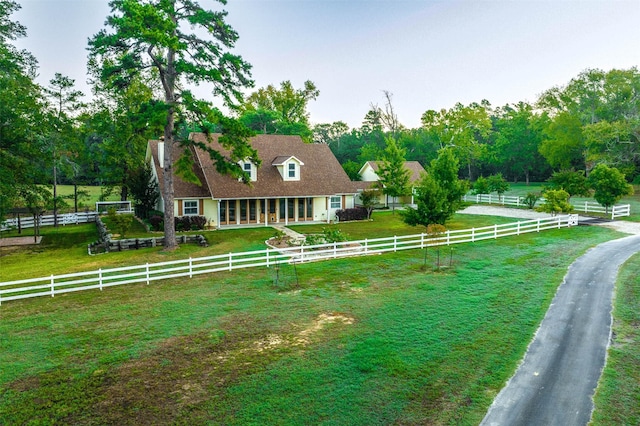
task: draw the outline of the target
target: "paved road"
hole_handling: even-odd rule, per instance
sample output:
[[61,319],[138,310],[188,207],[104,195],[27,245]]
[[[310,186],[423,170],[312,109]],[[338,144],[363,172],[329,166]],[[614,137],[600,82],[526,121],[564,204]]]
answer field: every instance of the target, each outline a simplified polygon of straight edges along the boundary
[[572,264],[526,354],[523,362],[514,375],[498,395],[481,424],[486,426],[505,425],[546,425],[585,425],[589,422],[593,408],[592,397],[603,368],[611,331],[611,309],[613,289],[619,266],[634,253],[640,251],[640,234],[601,244],[590,250]]

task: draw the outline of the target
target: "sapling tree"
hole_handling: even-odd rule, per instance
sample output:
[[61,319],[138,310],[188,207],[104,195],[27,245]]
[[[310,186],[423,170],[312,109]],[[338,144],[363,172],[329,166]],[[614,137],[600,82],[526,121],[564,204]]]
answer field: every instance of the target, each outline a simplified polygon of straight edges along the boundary
[[594,191],[594,197],[596,201],[605,207],[606,211],[624,196],[633,194],[633,186],[626,182],[624,174],[615,168],[611,168],[604,164],[598,164],[591,172],[587,180],[589,185]]
[[537,209],[538,211],[543,212],[550,213],[553,215],[560,213],[569,213],[573,210],[573,206],[569,202],[569,193],[563,190],[558,190],[550,189],[545,191],[544,191],[543,195],[545,199],[544,203],[539,207]]

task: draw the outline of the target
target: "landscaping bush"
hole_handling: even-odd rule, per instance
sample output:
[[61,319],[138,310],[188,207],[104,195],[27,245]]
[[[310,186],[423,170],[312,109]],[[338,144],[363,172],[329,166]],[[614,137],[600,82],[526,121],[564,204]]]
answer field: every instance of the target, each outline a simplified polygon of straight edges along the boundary
[[528,192],[524,198],[523,197],[523,202],[527,205],[529,209],[534,209],[536,204],[540,199],[542,197],[538,194],[533,192]]
[[164,221],[163,216],[159,215],[154,215],[149,218],[149,222],[151,225],[153,230],[156,231],[162,231],[164,227]]
[[183,216],[179,217],[175,217],[175,225],[176,231],[180,232],[192,230],[201,230],[205,227],[207,220],[204,216]]
[[202,216],[190,216],[191,220],[191,229],[194,230],[200,230],[204,229],[205,225],[206,225],[207,221],[206,217]]
[[369,218],[369,214],[367,209],[363,207],[356,207],[354,208],[345,209],[336,211],[336,215],[340,221],[346,221],[365,220]]

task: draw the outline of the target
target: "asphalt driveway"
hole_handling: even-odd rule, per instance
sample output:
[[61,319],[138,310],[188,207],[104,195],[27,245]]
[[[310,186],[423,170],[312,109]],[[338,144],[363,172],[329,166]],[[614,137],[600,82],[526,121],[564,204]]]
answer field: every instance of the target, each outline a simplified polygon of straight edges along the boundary
[[564,281],[559,288],[518,370],[498,395],[481,424],[486,426],[503,425],[546,425],[585,425],[589,422],[593,408],[592,398],[605,362],[606,352],[610,341],[612,298],[615,281],[619,267],[634,253],[640,251],[640,234],[597,245],[570,266]]

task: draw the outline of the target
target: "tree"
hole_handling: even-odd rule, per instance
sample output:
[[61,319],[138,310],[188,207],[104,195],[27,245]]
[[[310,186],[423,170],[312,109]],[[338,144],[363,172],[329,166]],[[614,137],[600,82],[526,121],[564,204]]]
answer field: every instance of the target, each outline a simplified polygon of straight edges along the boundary
[[532,105],[522,102],[512,105],[506,105],[501,108],[497,108],[493,117],[495,141],[493,145],[488,146],[488,153],[489,162],[495,164],[502,173],[517,182],[522,176],[528,185],[532,174],[539,174],[546,169],[548,169],[548,165],[538,150],[543,137],[542,130],[546,127],[547,116],[534,114]]
[[149,212],[154,209],[160,197],[159,189],[156,181],[153,177],[153,172],[148,164],[144,164],[137,169],[130,172],[130,176],[127,180],[129,191],[136,204],[136,215],[145,218],[149,218]]
[[549,181],[553,189],[561,189],[567,192],[571,198],[571,196],[589,196],[589,190],[586,177],[583,170],[562,170],[564,171],[554,172]]
[[490,192],[495,192],[501,197],[505,192],[509,190],[510,185],[504,178],[501,173],[497,173],[499,174],[492,175],[487,178],[487,185]]
[[37,184],[43,182],[45,168],[41,134],[44,108],[41,89],[34,81],[37,69],[37,61],[28,51],[15,49],[10,41],[26,36],[26,28],[18,22],[11,21],[10,16],[21,7],[16,2],[8,0],[0,0],[0,222],[3,221],[9,209],[21,201],[20,192],[27,186],[35,193]]
[[437,159],[433,160],[425,174],[423,174],[415,189],[414,200],[416,204],[416,208],[408,206],[400,213],[404,222],[412,226],[428,226],[433,224],[444,225],[459,208],[462,202],[461,198],[467,190],[467,183],[457,178],[458,162],[450,149],[442,149]]
[[305,141],[310,142],[313,136],[309,126],[309,115],[307,108],[309,101],[317,99],[320,93],[313,82],[305,80],[303,89],[295,89],[290,80],[281,82],[279,90],[272,85],[259,89],[251,94],[241,108],[241,120],[255,130],[271,134],[289,134],[300,135]]
[[613,206],[619,200],[624,196],[633,194],[633,187],[627,183],[624,175],[617,168],[611,168],[604,164],[600,164],[592,170],[587,179],[588,184],[594,191],[594,197],[596,201],[605,207],[607,212],[609,207]]
[[439,136],[440,148],[452,147],[460,161],[468,167],[468,179],[472,180],[472,167],[476,160],[481,157],[485,148],[484,139],[489,136],[492,125],[489,115],[490,104],[483,100],[480,104],[472,103],[468,106],[458,103],[452,108],[448,110],[443,109],[438,112],[431,110],[425,112],[421,119],[423,127],[427,130],[437,132]]
[[489,184],[488,179],[483,177],[484,176],[479,176],[473,184],[472,190],[475,195],[482,194],[489,194],[491,191]]
[[360,193],[360,199],[362,206],[366,209],[367,213],[367,219],[370,219],[375,204],[378,196],[378,191],[371,189],[366,189]]
[[559,189],[558,190],[552,189],[545,190],[543,194],[545,201],[537,210],[541,212],[551,213],[553,215],[560,213],[569,213],[573,210],[573,206],[569,202],[569,195],[566,191]]
[[348,160],[341,165],[349,177],[352,181],[360,181],[361,179],[359,172],[362,166],[358,163],[355,162],[351,160]]
[[85,145],[84,149],[85,161],[90,164],[85,173],[92,176],[101,185],[119,188],[121,201],[128,200],[130,184],[129,179],[135,175],[134,171],[143,167],[148,140],[159,136],[163,131],[166,120],[166,109],[163,102],[154,99],[153,82],[148,79],[137,78],[131,80],[125,89],[116,90],[97,83],[94,87],[94,100],[88,112],[81,117],[82,123],[81,129]]
[[459,165],[458,160],[451,149],[445,149],[439,151],[437,158],[431,162],[428,171],[429,174],[433,175],[438,184],[443,188],[446,195],[446,206],[449,217],[455,213],[460,207],[462,203],[462,197],[468,190],[468,182],[463,180],[458,179],[458,173]]
[[[387,138],[387,145],[377,172],[379,178],[379,182],[382,186],[382,190],[385,195],[393,197],[398,197],[406,195],[410,193],[409,180],[410,182],[410,171],[404,166],[405,160],[405,151],[399,147],[393,138]],[[395,213],[395,203],[393,203],[393,210]]]
[[546,131],[546,137],[539,146],[539,150],[551,166],[557,169],[585,168],[584,147],[584,139],[582,125],[578,117],[568,112],[562,112],[555,117],[548,125]]
[[341,138],[349,132],[349,126],[345,123],[341,121],[330,123],[323,123],[315,125],[313,129],[313,139],[314,143],[326,144],[330,146],[334,144],[340,144]]
[[[631,173],[638,172],[640,164],[640,74],[636,66],[626,70],[611,70],[607,72],[597,69],[587,69],[561,87],[555,87],[542,94],[537,104],[556,120],[560,118],[560,123],[555,132],[562,137],[558,138],[551,135],[550,139],[563,143],[569,143],[569,148],[581,144],[577,150],[568,150],[572,155],[571,160],[579,159],[584,163],[584,167],[579,164],[564,164],[559,168],[567,168],[571,166],[586,168],[587,174],[597,164],[603,162],[623,168]],[[567,119],[563,115],[572,116],[573,123],[562,135]],[[581,135],[574,129],[579,126]],[[560,160],[563,156],[554,156]]]
[[393,94],[387,90],[382,90],[385,97],[385,105],[384,109],[380,108],[377,104],[371,104],[370,114],[375,117],[382,129],[386,129],[395,140],[398,140],[399,134],[403,128],[394,109],[392,102]]
[[71,170],[71,174],[75,175],[74,170],[77,166],[74,158],[79,150],[78,143],[79,139],[75,120],[79,111],[83,106],[81,99],[84,93],[74,89],[75,80],[56,72],[54,78],[50,80],[49,85],[44,91],[49,101],[49,131],[46,137],[46,141],[52,161],[53,199],[54,227],[58,225],[57,216],[59,199],[57,194],[58,172],[64,166]]
[[[245,126],[225,117],[208,102],[198,99],[188,89],[188,84],[207,83],[213,85],[213,94],[221,97],[225,105],[234,108],[242,101],[241,89],[252,85],[250,78],[250,65],[240,57],[230,52],[238,38],[237,34],[225,21],[227,12],[203,9],[196,0],[111,0],[110,5],[112,14],[107,18],[106,24],[113,32],[103,29],[89,41],[91,62],[99,71],[101,80],[109,87],[124,89],[136,78],[145,73],[160,82],[164,96],[161,104],[165,108],[163,186],[165,237],[165,248],[172,249],[176,247],[174,212],[174,176],[176,172],[174,154],[176,145],[187,146],[195,143],[179,134],[177,130],[189,121],[198,122],[205,133],[209,128],[206,122],[218,124],[224,134],[220,141],[231,153],[228,158],[204,144],[197,145],[209,153],[219,172],[247,179],[237,162],[248,157],[255,165],[260,163],[256,153],[247,142],[251,133]],[[184,150],[183,164],[190,164],[189,150]]]

